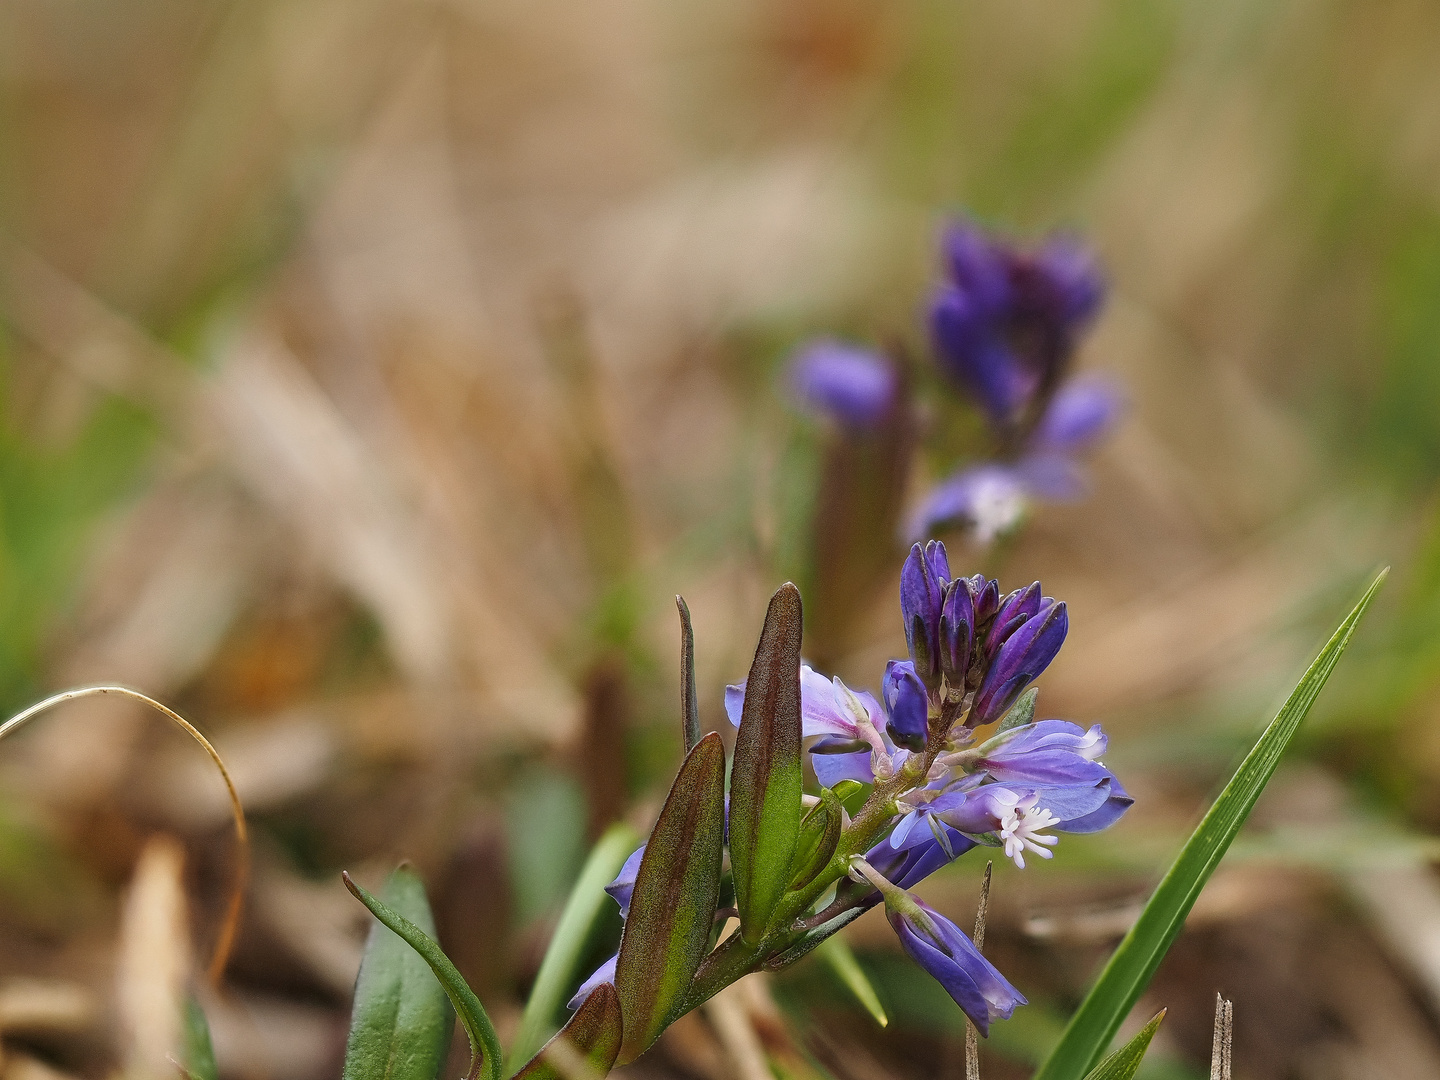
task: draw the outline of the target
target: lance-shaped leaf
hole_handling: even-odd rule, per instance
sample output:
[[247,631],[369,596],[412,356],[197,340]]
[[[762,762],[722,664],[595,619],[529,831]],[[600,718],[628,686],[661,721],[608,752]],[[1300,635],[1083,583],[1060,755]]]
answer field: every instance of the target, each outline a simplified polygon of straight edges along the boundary
[[1131,1080],[1137,1072],[1152,1039],[1167,1011],[1162,1009],[1125,1045],[1104,1059],[1096,1068],[1086,1075],[1085,1080]]
[[1155,972],[1203,888],[1237,834],[1277,766],[1285,750],[1351,640],[1357,625],[1389,572],[1382,572],[1329,640],[1194,831],[1074,1015],[1034,1080],[1079,1080],[1096,1063]]
[[603,983],[592,991],[566,1024],[516,1075],[515,1080],[601,1080],[612,1068],[622,1043],[622,1023],[619,999],[614,987],[608,983]]
[[697,691],[694,668],[694,637],[690,611],[683,597],[676,595],[676,601],[681,623],[681,673],[682,725],[685,749],[687,755],[700,738],[700,726]]
[[617,962],[615,983],[623,1016],[623,1044],[617,1061],[624,1065],[642,1053],[680,1012],[689,985],[707,949],[719,892],[724,832],[724,750],[719,735],[712,732],[699,741],[683,763],[648,841],[637,874]]
[[786,582],[772,597],[746,686],[740,727],[736,739],[730,794],[729,844],[742,934],[746,941],[756,942],[764,935],[768,920],[790,880],[790,869],[800,825],[802,787],[800,694],[799,681],[802,615],[800,592],[794,585]]
[[[343,1072],[344,1080],[435,1080],[449,1050],[455,1014],[440,983],[422,956],[378,921],[371,926],[357,981]],[[434,923],[422,880],[404,865],[391,874],[382,892],[387,905],[426,933],[434,935]]]
[[500,1080],[502,1069],[502,1052],[497,1035],[481,1003],[459,972],[429,934],[355,883],[347,873],[342,872],[342,878],[348,890],[368,908],[372,914],[420,955],[443,987],[468,1036],[471,1048],[471,1061],[466,1080]]

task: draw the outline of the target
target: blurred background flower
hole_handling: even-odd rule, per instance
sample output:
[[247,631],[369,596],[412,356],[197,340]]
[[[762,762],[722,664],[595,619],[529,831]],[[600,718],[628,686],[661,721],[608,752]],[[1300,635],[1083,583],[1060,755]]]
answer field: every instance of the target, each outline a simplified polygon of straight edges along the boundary
[[[1135,806],[1110,833],[1067,838],[1064,865],[997,866],[986,952],[1030,1001],[985,1046],[987,1077],[1027,1076],[1209,793],[1371,567],[1392,560],[1398,573],[1237,850],[1206,892],[1140,1011],[1171,1005],[1153,1069],[1203,1076],[1214,990],[1236,1001],[1236,1057],[1254,1078],[1440,1075],[1437,850],[1440,798],[1440,523],[1433,508],[1440,465],[1440,14],[1412,0],[1314,5],[796,0],[686,5],[309,0],[88,5],[16,0],[0,10],[0,696],[10,711],[61,685],[118,679],[167,700],[216,738],[253,817],[257,867],[239,948],[210,1016],[225,1076],[299,1080],[335,1075],[365,923],[338,870],[373,883],[401,856],[414,860],[432,890],[441,940],[503,1027],[515,1013],[590,837],[619,816],[646,824],[679,753],[674,593],[695,613],[702,721],[724,733],[723,685],[744,676],[768,594],[787,576],[803,585],[808,661],[873,694],[886,659],[902,654],[895,530],[991,433],[983,412],[941,411],[927,322],[946,224],[970,219],[1036,253],[1058,229],[1093,253],[1107,291],[1031,439],[956,496],[986,511],[996,543],[952,553],[952,572],[999,577],[1005,592],[1038,578],[1069,607],[1068,644],[1048,670],[1038,715],[1103,725]],[[0,1037],[3,1077],[105,1076],[151,1041],[144,1012],[116,1008],[116,986],[145,984],[144,957],[208,956],[231,867],[224,792],[190,747],[140,713],[103,701],[49,717],[0,747]],[[733,1076],[755,1039],[781,1072],[856,1080],[960,1074],[957,1007],[907,965],[877,911],[846,932],[900,1025],[875,1029],[821,964],[806,964],[676,1025],[636,1070],[704,1080]],[[967,926],[978,888],[973,854],[920,888],[935,910]],[[853,361],[787,385],[786,361],[817,338]],[[1071,398],[1102,374],[1124,388],[1125,418],[1092,447],[1117,398]],[[1085,449],[1085,499],[1056,499]],[[135,926],[166,927],[164,949],[142,948]],[[161,896],[164,919],[133,914]]]

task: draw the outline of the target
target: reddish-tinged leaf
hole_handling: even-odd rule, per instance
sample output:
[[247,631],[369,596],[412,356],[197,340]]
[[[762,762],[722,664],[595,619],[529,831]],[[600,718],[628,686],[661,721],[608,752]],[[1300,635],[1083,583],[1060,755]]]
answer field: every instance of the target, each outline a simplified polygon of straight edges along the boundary
[[515,1080],[601,1080],[613,1067],[622,1042],[622,1023],[619,999],[614,987],[606,982],[591,992],[565,1025],[516,1075]]
[[742,936],[748,941],[758,941],[764,934],[770,916],[790,881],[792,860],[800,827],[802,786],[800,694],[799,681],[802,616],[800,592],[792,583],[786,583],[772,597],[746,686],[741,723],[736,740],[731,782],[730,850]]
[[623,1041],[617,1063],[626,1064],[643,1052],[678,1014],[695,973],[707,949],[719,892],[724,825],[724,750],[719,735],[711,732],[696,744],[681,767],[647,845],[638,871],[618,958],[615,983],[623,1016]]

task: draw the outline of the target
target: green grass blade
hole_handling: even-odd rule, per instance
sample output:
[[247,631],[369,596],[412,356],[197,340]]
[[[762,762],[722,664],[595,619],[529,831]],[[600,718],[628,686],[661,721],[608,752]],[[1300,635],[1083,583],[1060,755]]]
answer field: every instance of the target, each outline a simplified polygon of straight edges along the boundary
[[425,960],[447,994],[470,1040],[472,1057],[466,1080],[501,1080],[503,1054],[495,1031],[481,1003],[464,979],[432,938],[408,919],[391,909],[353,881],[346,872],[341,874],[347,889],[369,909],[373,915],[398,935]]
[[1058,1045],[1036,1075],[1035,1080],[1079,1080],[1099,1060],[1180,930],[1191,907],[1243,824],[1299,726],[1352,638],[1356,625],[1372,601],[1389,571],[1382,571],[1321,652],[1195,830],[1068,1025]]
[[184,1056],[183,1071],[190,1080],[218,1080],[219,1074],[207,1019],[198,1000],[192,995],[186,998],[183,1021],[183,1052]]
[[849,947],[840,936],[836,935],[826,939],[817,949],[817,956],[824,960],[836,975],[882,1028],[888,1026],[888,1017],[874,988]]
[[509,1050],[507,1075],[531,1058],[553,1032],[553,1019],[573,988],[570,984],[591,930],[606,904],[612,902],[604,890],[640,843],[639,833],[626,824],[616,824],[609,829],[595,845],[568,898],[538,972],[517,1032]]
[[1104,1059],[1096,1068],[1086,1075],[1085,1080],[1131,1080],[1139,1068],[1150,1043],[1165,1015],[1166,1011],[1162,1009],[1145,1026],[1139,1033],[1125,1045]]
[[[449,1052],[454,1016],[447,994],[423,958],[381,923],[372,924],[357,980],[342,1075],[344,1080],[436,1080]],[[382,890],[386,903],[427,934],[434,934],[434,921],[422,881],[414,871],[403,865],[391,874]]]

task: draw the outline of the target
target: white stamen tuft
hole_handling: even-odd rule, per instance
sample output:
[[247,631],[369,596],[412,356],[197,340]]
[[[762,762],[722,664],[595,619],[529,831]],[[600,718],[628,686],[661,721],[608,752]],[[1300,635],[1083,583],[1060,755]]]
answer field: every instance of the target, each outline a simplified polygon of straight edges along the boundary
[[1053,852],[1048,849],[1058,843],[1058,837],[1051,835],[1041,835],[1043,830],[1057,825],[1060,821],[1050,811],[1032,806],[1015,805],[1008,810],[1002,819],[999,835],[1003,842],[1005,855],[1013,860],[1019,869],[1025,869],[1024,854],[1026,848],[1045,859],[1053,858]]

